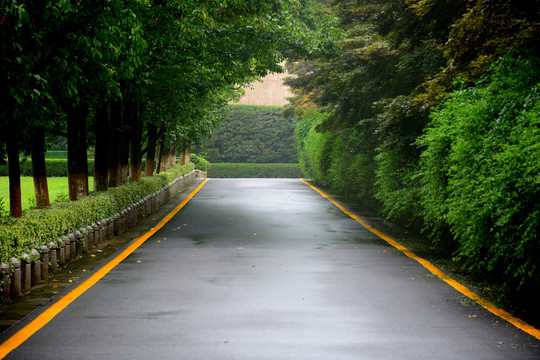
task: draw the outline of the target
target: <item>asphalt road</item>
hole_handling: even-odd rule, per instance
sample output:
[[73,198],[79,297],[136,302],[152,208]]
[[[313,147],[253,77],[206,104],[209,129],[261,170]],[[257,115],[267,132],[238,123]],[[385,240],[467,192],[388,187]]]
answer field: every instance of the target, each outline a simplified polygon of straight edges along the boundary
[[473,303],[420,265],[372,234],[306,185],[295,179],[211,179],[179,213],[145,243],[9,355],[8,359],[297,359],[540,359],[540,342]]

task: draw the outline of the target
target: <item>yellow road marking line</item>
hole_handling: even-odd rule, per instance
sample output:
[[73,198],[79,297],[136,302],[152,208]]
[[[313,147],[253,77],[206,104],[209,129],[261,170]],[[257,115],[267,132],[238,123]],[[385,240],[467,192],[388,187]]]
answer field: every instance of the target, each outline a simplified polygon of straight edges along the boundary
[[365,228],[394,247],[402,252],[410,258],[418,262],[432,273],[437,276],[462,294],[471,299],[490,312],[499,317],[505,320],[521,330],[540,340],[540,330],[533,327],[522,320],[499,308],[492,303],[480,296],[439,269],[428,261],[416,255],[410,250],[388,236],[371,226],[365,221],[351,212],[342,205],[320,190],[303,179],[299,180],[309,186],[332,203],[350,217],[359,223]]
[[31,322],[12,336],[2,344],[0,346],[0,359],[2,359],[19,346],[50,321],[76,299],[100,280],[110,271],[124,260],[139,247],[149,238],[160,229],[181,209],[188,203],[191,199],[204,185],[209,179],[207,178],[192,192],[173,210],[168,214],[155,226],[140,237],[135,239],[128,247],[84,282],[64,296],[55,303]]

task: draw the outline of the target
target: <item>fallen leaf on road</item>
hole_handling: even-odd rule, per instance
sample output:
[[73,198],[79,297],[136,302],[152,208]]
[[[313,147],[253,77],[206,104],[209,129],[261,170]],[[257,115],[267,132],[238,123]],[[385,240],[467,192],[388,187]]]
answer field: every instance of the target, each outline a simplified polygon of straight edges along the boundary
[[468,315],[468,318],[477,318],[477,315]]
[[137,263],[142,263],[142,261],[141,260],[137,260]]

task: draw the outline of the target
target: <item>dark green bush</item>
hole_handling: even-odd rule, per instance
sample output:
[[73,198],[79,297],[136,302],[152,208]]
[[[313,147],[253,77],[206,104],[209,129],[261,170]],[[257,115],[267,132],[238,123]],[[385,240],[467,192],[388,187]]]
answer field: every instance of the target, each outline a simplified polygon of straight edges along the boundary
[[196,169],[204,171],[208,171],[208,168],[210,164],[208,161],[201,156],[195,154],[191,154],[190,160],[194,165]]
[[9,263],[10,257],[18,257],[24,252],[28,253],[34,248],[38,248],[42,245],[47,245],[52,241],[58,242],[58,238],[82,227],[111,216],[147,195],[151,194],[162,188],[177,178],[192,171],[195,167],[191,162],[183,166],[177,166],[167,171],[151,177],[144,177],[139,181],[116,187],[103,192],[93,192],[90,196],[82,197],[76,201],[62,200],[56,201],[47,209],[33,209],[25,211],[23,217],[18,219],[8,218],[0,219],[2,223],[0,227],[0,262]]
[[441,109],[433,113],[431,125],[419,142],[426,148],[422,155],[420,177],[423,186],[421,192],[425,218],[432,227],[449,226],[460,245],[456,254],[470,269],[490,272],[500,278],[509,292],[524,289],[538,289],[540,285],[540,244],[539,240],[540,216],[540,82],[540,62],[538,58],[520,58],[504,57],[493,64],[486,75],[474,87],[455,91]]
[[204,142],[203,150],[208,154],[206,158],[212,163],[228,162],[233,163],[297,163],[297,156],[294,145],[293,132],[293,118],[283,118],[282,113],[283,108],[278,106],[231,105],[227,116],[214,131],[212,137]]
[[238,163],[211,163],[208,169],[208,177],[213,178],[302,178],[302,173],[298,164],[260,164]]
[[329,172],[331,164],[331,158],[332,148],[334,141],[334,137],[328,133],[321,133],[316,131],[316,126],[326,118],[326,115],[315,111],[308,111],[303,115],[301,120],[295,125],[295,138],[297,146],[300,166],[305,176],[320,185],[326,186],[331,184],[331,180]]

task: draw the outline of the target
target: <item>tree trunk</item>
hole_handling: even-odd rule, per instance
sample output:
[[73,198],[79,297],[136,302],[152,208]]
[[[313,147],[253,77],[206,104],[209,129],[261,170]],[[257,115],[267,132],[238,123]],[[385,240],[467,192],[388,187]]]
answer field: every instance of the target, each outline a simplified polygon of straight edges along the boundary
[[33,177],[36,206],[39,209],[46,208],[50,206],[45,159],[45,129],[40,127],[33,127],[31,137],[31,149],[32,161]]
[[124,100],[122,104],[123,112],[122,116],[122,120],[119,149],[119,153],[120,179],[120,184],[124,184],[127,183],[129,175],[129,167],[130,145],[131,127],[131,123],[133,111],[133,105],[130,94],[124,94]]
[[177,144],[175,144],[169,148],[169,157],[168,168],[172,168],[175,164],[176,162],[176,150]]
[[18,139],[18,130],[14,119],[8,119],[6,142],[8,158],[9,180],[10,206],[10,214],[14,217],[21,217],[22,215],[21,190],[20,177],[19,150]]
[[86,127],[86,122],[88,115],[88,109],[81,107],[67,109],[67,126],[68,136],[67,140],[68,146],[68,191],[70,200],[76,200],[80,196],[88,196],[88,165],[87,158]]
[[130,181],[139,181],[141,177],[142,165],[141,145],[142,131],[142,125],[137,113],[134,113],[131,126],[130,147]]
[[181,147],[180,160],[179,158],[180,165],[185,165],[186,163],[186,148],[187,148],[186,144],[186,140],[183,140],[182,143]]
[[186,154],[185,159],[186,163],[189,163],[190,161],[192,145],[192,142],[189,142],[186,150]]
[[121,100],[116,100],[111,105],[110,129],[109,133],[110,139],[109,143],[108,182],[109,187],[115,187],[119,185],[121,181],[121,172],[119,160],[119,151],[121,131],[122,120],[121,115]]
[[156,145],[157,127],[152,124],[148,124],[148,146],[146,159],[145,172],[145,176],[153,176],[155,164]]
[[104,105],[97,109],[95,120],[95,154],[94,177],[94,191],[102,191],[107,190],[109,185],[108,181],[109,157],[109,137],[108,114],[107,107]]
[[162,170],[163,164],[164,148],[164,144],[165,139],[164,138],[159,142],[158,160],[156,168],[156,173],[159,174]]

